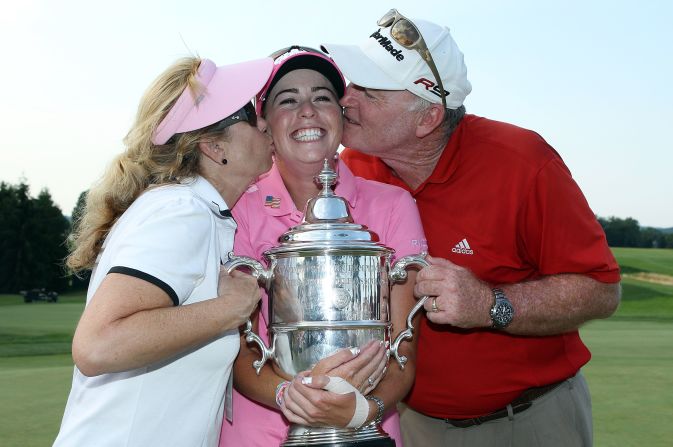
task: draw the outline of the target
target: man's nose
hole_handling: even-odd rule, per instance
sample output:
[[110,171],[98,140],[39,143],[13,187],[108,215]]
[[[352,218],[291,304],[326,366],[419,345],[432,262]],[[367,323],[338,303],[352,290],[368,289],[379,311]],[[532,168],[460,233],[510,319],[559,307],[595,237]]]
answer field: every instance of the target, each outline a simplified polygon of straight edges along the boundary
[[347,86],[344,95],[339,102],[342,107],[348,107],[352,105],[354,100],[354,97],[356,93],[356,89],[354,87],[352,83]]

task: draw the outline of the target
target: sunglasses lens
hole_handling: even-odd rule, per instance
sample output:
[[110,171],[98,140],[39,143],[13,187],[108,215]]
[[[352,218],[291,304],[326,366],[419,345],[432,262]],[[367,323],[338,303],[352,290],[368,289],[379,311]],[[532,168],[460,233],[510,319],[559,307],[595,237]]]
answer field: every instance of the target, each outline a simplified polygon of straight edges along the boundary
[[397,13],[396,9],[390,9],[377,23],[378,26],[385,27],[390,26],[393,22],[397,14]]
[[402,20],[397,21],[391,29],[391,36],[398,42],[403,46],[409,48],[415,45],[420,39],[420,34],[418,30],[412,23],[405,19],[400,19]]
[[257,117],[255,109],[252,103],[250,102],[245,105],[243,109],[246,116],[247,116],[247,121],[251,124],[249,125],[256,126],[257,124]]
[[224,119],[214,124],[211,129],[213,131],[222,131],[228,127],[243,121],[248,123],[253,126],[257,126],[257,117],[253,103],[248,101],[243,107]]
[[278,50],[270,54],[269,57],[275,60],[276,59],[280,56],[290,51],[295,47],[291,46],[290,47],[286,47]]

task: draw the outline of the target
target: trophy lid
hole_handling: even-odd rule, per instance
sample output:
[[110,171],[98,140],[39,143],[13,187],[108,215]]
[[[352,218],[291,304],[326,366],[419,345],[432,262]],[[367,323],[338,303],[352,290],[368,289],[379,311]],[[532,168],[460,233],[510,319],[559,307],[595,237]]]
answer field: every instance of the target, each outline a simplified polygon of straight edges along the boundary
[[317,196],[307,202],[302,223],[290,229],[278,238],[283,246],[277,247],[283,251],[293,244],[318,243],[341,244],[362,246],[361,244],[378,246],[379,236],[365,226],[354,223],[347,201],[343,198],[335,194],[332,188],[337,182],[337,173],[331,168],[329,161],[325,159],[323,168],[315,178],[318,183],[322,185],[322,189]]

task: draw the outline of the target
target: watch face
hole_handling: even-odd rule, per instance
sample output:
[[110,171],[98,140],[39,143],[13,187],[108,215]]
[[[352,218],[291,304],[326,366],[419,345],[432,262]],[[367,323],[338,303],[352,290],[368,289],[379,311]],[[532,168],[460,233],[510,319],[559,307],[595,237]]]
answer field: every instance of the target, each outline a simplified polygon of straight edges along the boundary
[[506,300],[497,300],[495,304],[491,310],[491,318],[493,322],[494,327],[499,328],[503,328],[507,326],[511,321],[514,314],[514,310],[510,302]]

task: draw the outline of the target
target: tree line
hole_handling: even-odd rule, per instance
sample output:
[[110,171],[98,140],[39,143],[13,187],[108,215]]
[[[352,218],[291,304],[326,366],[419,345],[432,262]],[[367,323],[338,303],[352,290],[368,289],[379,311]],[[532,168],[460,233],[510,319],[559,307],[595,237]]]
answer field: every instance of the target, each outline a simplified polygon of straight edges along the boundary
[[598,220],[604,230],[609,246],[616,247],[668,248],[673,248],[673,228],[663,229],[664,230],[648,227],[641,227],[636,219],[630,218],[623,219],[615,217],[603,218],[598,216]]
[[[24,181],[16,185],[0,182],[0,293],[17,293],[23,290],[39,289],[43,288],[61,293],[66,291],[84,289],[88,282],[87,278],[78,278],[68,273],[64,266],[64,260],[68,253],[68,237],[72,230],[72,222],[76,222],[84,206],[86,192],[81,193],[77,203],[71,214],[72,219],[67,218],[53,201],[48,189],[44,189],[35,197],[31,197],[29,185]],[[673,228],[662,230],[640,226],[637,220],[630,218],[623,219],[615,217],[597,218],[603,228],[610,246],[623,247],[673,248]]]
[[[33,289],[44,289],[61,292],[85,287],[85,282],[69,274],[64,267],[64,260],[68,253],[68,237],[71,231],[71,222],[54,202],[48,190],[44,189],[35,197],[31,197],[29,185],[24,181],[16,185],[0,182],[0,293],[16,293]],[[80,200],[83,204],[83,195]]]

